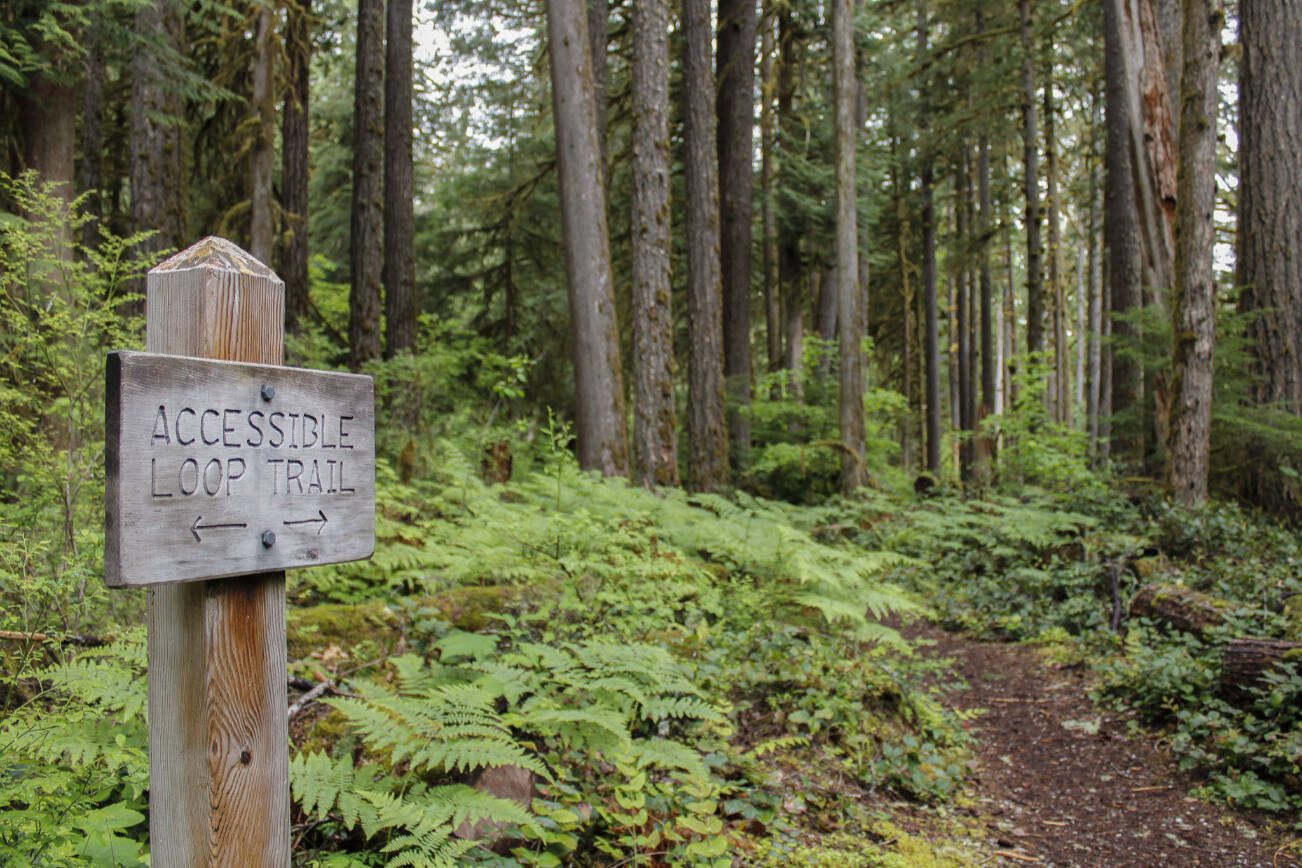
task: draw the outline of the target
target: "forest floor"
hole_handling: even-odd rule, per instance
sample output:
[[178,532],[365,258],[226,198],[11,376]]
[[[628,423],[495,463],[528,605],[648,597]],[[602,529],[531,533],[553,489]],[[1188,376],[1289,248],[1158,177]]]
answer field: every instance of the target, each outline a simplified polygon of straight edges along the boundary
[[969,724],[975,738],[970,807],[993,847],[988,864],[1078,866],[1302,866],[1302,843],[1290,837],[1278,821],[1208,803],[1189,795],[1197,781],[1181,771],[1157,738],[1128,734],[1127,716],[1097,707],[1090,699],[1087,668],[1054,663],[1033,646],[976,640],[929,625],[915,625],[905,630],[925,655],[952,660],[954,676],[963,680],[945,699],[957,709],[981,711]]

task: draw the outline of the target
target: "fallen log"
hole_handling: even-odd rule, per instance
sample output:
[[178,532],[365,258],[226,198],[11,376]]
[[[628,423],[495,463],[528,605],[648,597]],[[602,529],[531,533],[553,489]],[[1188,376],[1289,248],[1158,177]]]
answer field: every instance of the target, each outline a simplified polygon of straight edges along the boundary
[[1302,667],[1302,642],[1279,639],[1240,638],[1231,640],[1224,648],[1222,661],[1221,692],[1230,700],[1240,702],[1250,699],[1250,689],[1265,685],[1265,675],[1284,663],[1293,662]]
[[1140,589],[1132,600],[1130,607],[1131,617],[1144,617],[1165,623],[1184,632],[1201,633],[1212,627],[1224,624],[1225,612],[1232,605],[1227,602],[1184,586],[1171,584],[1149,584]]

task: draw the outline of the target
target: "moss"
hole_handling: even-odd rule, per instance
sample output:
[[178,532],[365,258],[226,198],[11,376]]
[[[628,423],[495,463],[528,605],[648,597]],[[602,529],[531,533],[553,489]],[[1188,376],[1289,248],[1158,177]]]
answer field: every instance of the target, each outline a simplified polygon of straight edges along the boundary
[[1295,594],[1286,598],[1284,604],[1284,613],[1286,620],[1285,634],[1286,638],[1297,641],[1302,641],[1302,594]]
[[499,586],[467,586],[452,588],[435,595],[414,599],[410,601],[416,608],[435,609],[440,613],[442,618],[459,629],[471,632],[482,630],[493,621],[488,617],[493,614],[514,611],[524,607],[536,598],[537,588],[521,585]]
[[451,588],[436,595],[406,598],[395,604],[373,601],[355,604],[325,604],[303,608],[291,608],[287,615],[287,640],[289,660],[303,659],[314,651],[334,645],[345,651],[369,642],[381,651],[391,651],[401,643],[419,614],[432,614],[462,630],[474,632],[491,625],[493,613],[518,611],[532,604],[547,589],[534,586],[508,585],[504,586],[472,586]]
[[347,650],[369,640],[381,646],[393,647],[401,640],[404,630],[403,618],[381,600],[357,604],[326,604],[298,609],[290,609],[287,615],[287,644],[289,659],[303,659],[314,650],[335,645]]

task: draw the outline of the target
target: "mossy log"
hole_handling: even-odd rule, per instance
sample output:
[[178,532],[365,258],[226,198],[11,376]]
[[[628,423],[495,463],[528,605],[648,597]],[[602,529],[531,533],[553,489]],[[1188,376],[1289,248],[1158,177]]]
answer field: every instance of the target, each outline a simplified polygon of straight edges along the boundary
[[1224,649],[1222,662],[1221,691],[1228,699],[1241,701],[1247,699],[1251,688],[1262,685],[1266,674],[1283,663],[1293,662],[1302,667],[1302,642],[1279,639],[1240,638],[1232,640]]
[[1225,613],[1231,606],[1228,602],[1180,585],[1166,584],[1149,584],[1140,589],[1132,600],[1130,610],[1131,617],[1144,617],[1165,623],[1184,632],[1201,633],[1210,628],[1224,623]]
[[1285,637],[1291,640],[1302,641],[1302,593],[1296,593],[1288,596],[1284,599],[1283,610],[1286,620],[1285,627]]

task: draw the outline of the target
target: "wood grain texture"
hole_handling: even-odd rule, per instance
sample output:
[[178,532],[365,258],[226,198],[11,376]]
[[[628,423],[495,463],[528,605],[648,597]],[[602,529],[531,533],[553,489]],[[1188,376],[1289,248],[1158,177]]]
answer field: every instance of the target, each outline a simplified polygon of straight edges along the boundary
[[[106,477],[106,583],[116,587],[223,577],[368,558],[374,547],[374,437],[373,384],[369,376],[118,351],[108,358]],[[269,546],[263,534],[274,534]]]
[[[290,864],[284,577],[283,571],[199,584],[170,584],[151,587],[149,605],[150,821],[152,864],[156,866],[281,866]],[[228,241],[209,237],[154,268],[147,277],[147,349],[152,352],[275,365],[283,363],[283,284],[273,272]]]

